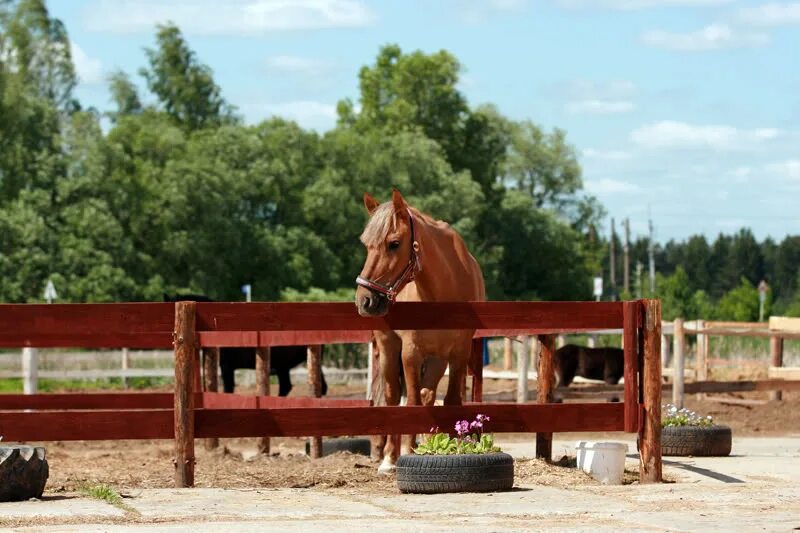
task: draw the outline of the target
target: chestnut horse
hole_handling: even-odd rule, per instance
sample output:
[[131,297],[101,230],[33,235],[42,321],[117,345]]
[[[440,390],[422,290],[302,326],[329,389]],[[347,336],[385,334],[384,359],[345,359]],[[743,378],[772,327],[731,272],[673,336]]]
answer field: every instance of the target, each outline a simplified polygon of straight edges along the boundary
[[[385,316],[392,302],[451,301],[485,301],[485,288],[481,268],[469,251],[460,235],[445,222],[438,221],[408,205],[399,191],[394,189],[391,201],[381,204],[368,194],[364,193],[364,205],[371,216],[360,238],[368,253],[363,269],[357,279],[355,302],[360,315],[370,317]],[[387,405],[396,407],[401,401],[401,371],[406,390],[407,406],[434,405],[438,384],[449,364],[448,388],[444,401],[444,405],[461,405],[462,397],[474,330],[403,330],[403,331],[373,331],[378,348],[384,395]],[[378,471],[387,472],[393,471],[399,452],[395,438],[387,438],[384,450],[384,459]],[[410,454],[415,435],[405,435],[401,453]]]

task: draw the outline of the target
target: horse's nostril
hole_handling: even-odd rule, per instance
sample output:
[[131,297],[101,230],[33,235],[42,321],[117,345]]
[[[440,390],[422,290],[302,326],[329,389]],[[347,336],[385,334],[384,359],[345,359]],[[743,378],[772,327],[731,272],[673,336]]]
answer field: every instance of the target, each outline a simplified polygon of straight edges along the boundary
[[363,296],[362,299],[362,307],[366,309],[368,309],[369,308],[371,304],[371,300],[369,296]]

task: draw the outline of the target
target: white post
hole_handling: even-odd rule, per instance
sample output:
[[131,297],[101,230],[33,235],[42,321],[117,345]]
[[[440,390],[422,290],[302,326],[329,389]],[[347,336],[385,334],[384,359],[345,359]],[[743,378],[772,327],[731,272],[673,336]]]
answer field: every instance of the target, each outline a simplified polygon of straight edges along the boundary
[[517,403],[526,403],[528,398],[528,375],[530,350],[529,346],[530,340],[530,336],[525,336],[522,343],[518,346],[517,355],[518,374],[517,393]]
[[126,390],[128,386],[127,374],[126,370],[127,371],[129,367],[129,349],[123,347],[121,356],[122,380],[123,386]]
[[675,318],[673,325],[673,379],[672,402],[679,409],[683,407],[684,401],[684,358],[685,347],[684,324],[683,319]]
[[590,334],[587,340],[587,347],[591,348],[595,348],[597,343],[597,335],[595,334]]
[[37,394],[38,390],[38,348],[26,347],[22,349],[22,360],[23,384],[24,394]]
[[670,360],[670,345],[668,336],[662,333],[661,338],[661,353],[662,369],[668,368],[669,358]]

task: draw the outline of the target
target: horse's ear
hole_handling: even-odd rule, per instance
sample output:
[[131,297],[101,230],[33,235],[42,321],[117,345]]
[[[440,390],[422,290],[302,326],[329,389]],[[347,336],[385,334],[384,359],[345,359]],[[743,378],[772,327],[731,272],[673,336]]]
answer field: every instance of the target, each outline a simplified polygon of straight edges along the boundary
[[408,206],[405,200],[402,195],[398,189],[394,188],[392,194],[392,200],[395,210],[399,212],[405,212]]
[[370,216],[375,210],[380,205],[378,201],[368,193],[364,192],[363,198],[364,204]]

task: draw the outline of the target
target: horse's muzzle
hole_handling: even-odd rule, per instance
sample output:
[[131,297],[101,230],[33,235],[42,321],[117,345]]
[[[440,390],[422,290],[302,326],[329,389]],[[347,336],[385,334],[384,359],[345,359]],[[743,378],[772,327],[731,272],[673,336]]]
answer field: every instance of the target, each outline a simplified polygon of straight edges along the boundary
[[356,304],[359,314],[364,317],[379,317],[384,316],[388,313],[389,301],[385,296],[362,287],[359,287],[356,292]]

